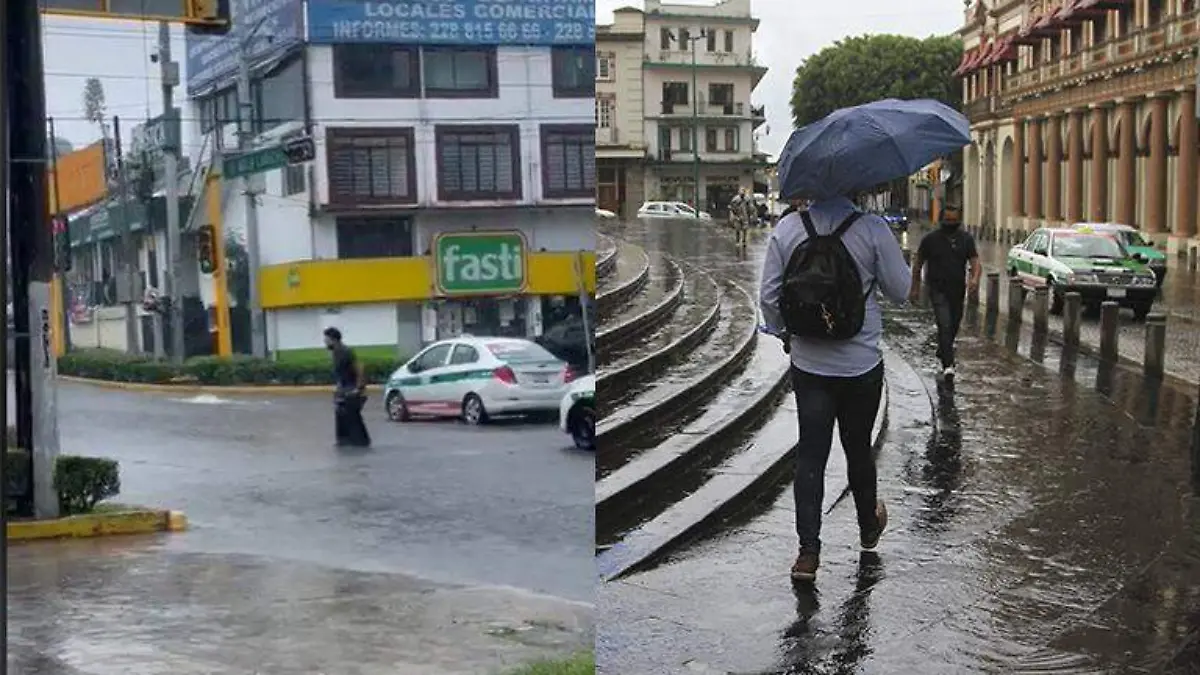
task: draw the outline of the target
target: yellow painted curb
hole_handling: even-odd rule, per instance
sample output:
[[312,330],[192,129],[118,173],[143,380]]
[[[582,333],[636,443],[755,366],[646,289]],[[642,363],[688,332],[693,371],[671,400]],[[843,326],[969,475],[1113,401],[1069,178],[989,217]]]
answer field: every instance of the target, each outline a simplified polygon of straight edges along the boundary
[[48,520],[10,522],[7,526],[7,540],[12,541],[26,541],[61,538],[78,538],[163,532],[179,532],[187,529],[187,519],[182,512],[165,510],[133,510],[124,512],[93,513]]
[[[332,394],[334,385],[218,385],[164,384],[115,381],[63,375],[58,375],[61,381],[117,390],[140,392],[198,394],[296,395],[307,394]],[[382,393],[383,385],[368,385],[368,391]]]

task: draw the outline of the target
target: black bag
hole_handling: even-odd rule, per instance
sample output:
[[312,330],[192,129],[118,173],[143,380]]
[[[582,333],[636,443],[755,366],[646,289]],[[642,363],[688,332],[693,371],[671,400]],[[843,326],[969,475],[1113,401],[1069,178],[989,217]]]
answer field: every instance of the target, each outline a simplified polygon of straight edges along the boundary
[[808,237],[793,253],[785,269],[780,309],[787,330],[794,336],[835,341],[847,340],[857,335],[862,329],[865,320],[866,300],[874,289],[874,281],[866,294],[862,294],[862,280],[856,263],[842,240],[842,236],[862,214],[856,210],[829,235],[821,235],[816,232],[809,213],[806,209],[800,212]]

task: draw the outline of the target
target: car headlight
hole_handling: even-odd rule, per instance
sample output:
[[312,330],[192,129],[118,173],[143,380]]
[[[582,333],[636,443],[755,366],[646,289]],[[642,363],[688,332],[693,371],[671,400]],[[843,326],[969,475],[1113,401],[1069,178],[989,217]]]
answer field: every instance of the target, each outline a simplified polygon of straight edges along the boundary
[[1135,285],[1151,286],[1156,284],[1156,278],[1152,275],[1145,276],[1137,276],[1134,281]]

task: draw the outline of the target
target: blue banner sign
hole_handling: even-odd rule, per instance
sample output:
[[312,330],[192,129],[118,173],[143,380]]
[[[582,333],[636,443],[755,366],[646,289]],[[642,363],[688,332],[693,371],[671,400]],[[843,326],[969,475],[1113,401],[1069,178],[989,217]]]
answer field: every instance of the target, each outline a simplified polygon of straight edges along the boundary
[[309,41],[313,43],[392,43],[470,45],[592,45],[595,41],[595,0],[448,0],[416,1],[308,0]]
[[303,0],[231,0],[231,27],[227,35],[194,35],[189,32],[185,33],[186,55],[186,81],[189,94],[195,95],[209,88],[220,89],[232,84],[236,79],[243,42],[246,42],[246,54],[253,68],[288,51],[304,41],[304,21]]

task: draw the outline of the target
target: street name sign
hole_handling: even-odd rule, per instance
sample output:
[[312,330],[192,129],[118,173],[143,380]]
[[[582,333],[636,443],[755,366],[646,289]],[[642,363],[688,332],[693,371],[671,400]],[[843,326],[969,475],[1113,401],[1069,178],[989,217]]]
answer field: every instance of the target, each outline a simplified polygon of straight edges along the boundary
[[311,136],[289,140],[279,145],[237,153],[226,154],[223,158],[223,173],[226,178],[242,178],[291,165],[304,163],[315,159],[315,145]]
[[527,248],[524,236],[521,232],[454,232],[438,234],[434,239],[432,250],[437,291],[443,295],[517,294],[525,290],[527,279]]

